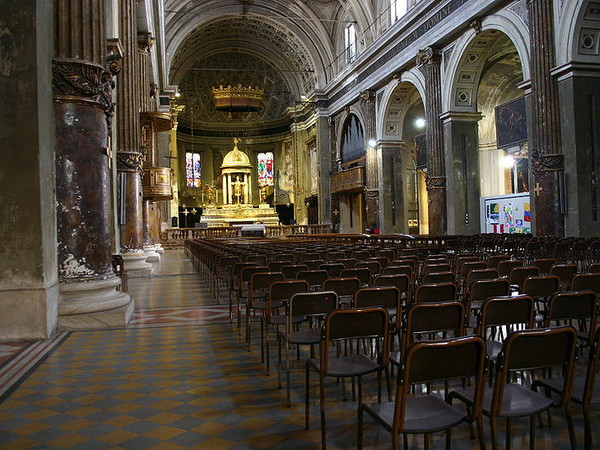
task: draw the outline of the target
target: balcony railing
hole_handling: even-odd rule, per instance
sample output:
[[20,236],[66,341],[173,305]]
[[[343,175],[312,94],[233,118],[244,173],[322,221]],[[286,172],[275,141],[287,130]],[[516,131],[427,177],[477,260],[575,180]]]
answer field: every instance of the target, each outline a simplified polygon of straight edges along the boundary
[[331,192],[334,194],[345,193],[360,192],[364,190],[366,178],[365,175],[365,168],[361,166],[341,171],[331,175],[330,182]]

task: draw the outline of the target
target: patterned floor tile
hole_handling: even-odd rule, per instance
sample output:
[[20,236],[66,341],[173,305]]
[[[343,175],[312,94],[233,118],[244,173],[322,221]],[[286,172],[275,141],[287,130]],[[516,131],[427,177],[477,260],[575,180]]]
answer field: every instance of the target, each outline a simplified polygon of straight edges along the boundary
[[[277,348],[272,346],[273,374],[265,377],[257,345],[249,354],[235,324],[229,322],[228,307],[216,304],[199,278],[194,274],[182,251],[169,250],[156,268],[157,276],[151,279],[131,279],[130,290],[139,305],[131,325],[125,329],[75,332],[59,336],[47,342],[26,345],[12,355],[9,364],[0,365],[0,378],[7,387],[0,408],[0,448],[116,448],[127,449],[172,448],[241,449],[312,449],[320,447],[318,391],[311,388],[310,430],[304,430],[304,373],[301,365],[295,365],[292,374],[292,406],[285,406],[285,390],[278,389],[276,372]],[[342,400],[340,385],[332,380],[326,384],[328,445],[330,449],[356,448],[356,402]],[[537,449],[569,448],[563,413],[553,411],[554,427],[536,428]],[[365,419],[365,449],[388,449],[391,443],[390,434]],[[467,425],[460,425],[455,428],[452,449],[476,449],[479,445],[470,439]],[[528,421],[514,420],[513,448],[528,447]],[[365,401],[375,399],[376,386],[373,379],[364,380]],[[580,407],[573,407],[577,435],[582,440],[582,416]],[[444,433],[433,433],[432,449],[445,448]],[[423,448],[422,437],[414,436],[408,440],[411,449]],[[594,439],[600,443],[600,431],[594,426]],[[9,386],[8,376],[20,381]],[[596,410],[593,415],[594,424],[600,423]],[[21,362],[16,367],[17,357],[22,354]],[[504,439],[503,425],[499,438]]]

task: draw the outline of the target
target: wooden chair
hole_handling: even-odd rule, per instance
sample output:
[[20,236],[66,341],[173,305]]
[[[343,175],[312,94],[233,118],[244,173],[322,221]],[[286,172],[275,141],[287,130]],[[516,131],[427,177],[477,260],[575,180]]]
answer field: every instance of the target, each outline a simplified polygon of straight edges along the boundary
[[[424,434],[424,448],[429,448],[429,433],[446,430],[446,447],[451,448],[451,428],[463,422],[480,421],[484,388],[485,345],[482,339],[476,336],[432,342],[417,342],[408,348],[403,359],[402,370],[398,371],[395,402],[375,403],[361,403],[358,412],[358,437],[357,448],[362,450],[363,432],[363,417],[365,413],[392,434],[392,449],[400,449],[399,434]],[[467,413],[455,409],[438,396],[430,394],[412,394],[410,388],[416,384],[439,382],[473,377],[475,394],[472,408]],[[483,429],[479,428],[479,439],[481,447],[485,448]]]
[[[338,308],[338,295],[332,291],[321,291],[317,292],[296,293],[289,299],[289,306],[286,310],[286,323],[284,331],[278,331],[278,385],[281,389],[281,375],[282,367],[281,360],[282,346],[285,346],[286,395],[287,406],[291,405],[290,394],[290,356],[291,346],[310,346],[310,357],[314,359],[314,346],[319,344],[321,340],[321,319],[328,313]],[[295,329],[297,323],[307,323],[302,329]]]
[[[591,412],[591,405],[600,405],[600,390],[596,388],[596,377],[598,370],[598,364],[600,360],[600,329],[597,329],[589,352],[587,368],[585,372],[574,377],[571,392],[571,400],[576,403],[582,405],[583,409],[584,423],[584,449],[594,449],[592,435]],[[532,387],[537,390],[543,388],[548,398],[552,392],[562,396],[565,383],[565,377],[563,377],[541,380],[537,380],[532,383]]]
[[[320,353],[319,358],[312,358],[306,361],[305,370],[305,428],[309,429],[310,422],[309,411],[310,397],[310,374],[313,370],[318,374],[319,380],[321,428],[321,448],[326,449],[325,383],[325,378],[332,377],[336,379],[343,378],[352,378],[358,380],[358,405],[362,404],[362,377],[372,373],[376,373],[378,382],[378,400],[381,401],[381,374],[388,368],[389,348],[389,317],[387,311],[383,308],[370,308],[366,309],[338,309],[327,314],[320,344]],[[334,344],[357,340],[366,339],[376,342],[371,346],[351,345],[346,346],[349,352],[339,355],[334,353]],[[374,349],[376,354],[361,352],[361,349]]]
[[453,301],[457,299],[457,289],[455,283],[439,283],[437,284],[432,284],[420,285],[416,288],[413,301],[415,304],[424,303],[436,303],[449,301]]
[[[565,327],[515,331],[509,336],[504,343],[497,361],[496,375],[493,389],[486,389],[483,398],[483,414],[489,417],[491,428],[492,446],[494,450],[498,448],[497,435],[497,419],[503,417],[507,418],[506,449],[510,450],[512,441],[510,418],[530,416],[530,449],[535,448],[535,425],[534,416],[553,407],[564,407],[572,449],[576,448],[572,421],[569,406],[571,388],[576,357],[577,337],[575,330],[569,326]],[[563,395],[557,400],[550,399],[533,391],[527,386],[513,381],[513,374],[517,371],[531,371],[545,369],[549,367],[560,367],[565,376],[563,384]],[[474,390],[458,389],[449,393],[450,400],[455,398],[472,407],[477,405],[479,394]],[[482,426],[478,418],[478,429]]]

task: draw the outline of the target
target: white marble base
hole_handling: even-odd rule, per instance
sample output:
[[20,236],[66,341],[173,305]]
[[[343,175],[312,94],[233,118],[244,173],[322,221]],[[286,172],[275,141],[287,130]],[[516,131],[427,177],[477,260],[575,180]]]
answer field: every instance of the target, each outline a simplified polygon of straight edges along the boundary
[[160,255],[164,254],[164,249],[160,243],[156,243],[158,244],[155,244],[155,248],[156,252],[160,254]]
[[149,262],[156,262],[160,261],[160,254],[156,252],[155,246],[153,245],[144,245],[143,249],[146,256],[146,261]]
[[64,284],[60,284],[60,302],[58,306],[58,328],[65,330],[98,329],[125,326],[131,318],[134,310],[134,302],[128,294],[117,290],[121,280],[115,276],[102,280]]
[[123,258],[125,269],[127,272],[128,277],[151,277],[153,274],[154,268],[151,263],[146,262],[147,256],[143,251],[132,253],[122,253],[121,255]]
[[57,314],[59,299],[59,284],[45,287],[21,288],[4,290],[0,288],[0,342],[8,342],[49,339],[57,327]]

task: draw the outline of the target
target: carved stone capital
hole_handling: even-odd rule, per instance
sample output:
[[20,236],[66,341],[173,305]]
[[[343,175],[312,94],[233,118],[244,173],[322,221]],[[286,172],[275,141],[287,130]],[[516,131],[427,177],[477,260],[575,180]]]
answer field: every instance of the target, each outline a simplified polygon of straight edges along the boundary
[[138,152],[124,151],[117,151],[117,167],[118,171],[127,171],[131,172],[135,171],[141,174],[143,173],[143,167],[144,155]]
[[53,92],[55,101],[83,103],[94,105],[102,109],[108,114],[112,115],[114,109],[114,105],[112,101],[112,91],[114,87],[113,76],[111,72],[101,65],[88,61],[58,58],[54,58],[52,62],[53,80]]
[[120,40],[117,38],[113,39],[108,39],[107,47],[109,54],[107,57],[107,68],[114,76],[121,72],[122,68],[123,54],[123,49]]
[[154,44],[156,40],[152,35],[151,33],[140,33],[139,32],[137,41],[139,50],[146,52],[149,52]]
[[446,189],[446,177],[444,176],[427,176],[426,179],[426,186],[428,191],[433,190],[442,190]]
[[366,193],[367,198],[379,198],[379,190],[377,189],[368,189],[367,188]]
[[375,93],[371,90],[365,90],[360,93],[360,101],[362,104],[366,104],[374,101],[375,97]]
[[440,56],[440,52],[436,49],[432,47],[428,47],[422,50],[417,53],[416,62],[416,66],[425,66],[429,65],[440,64],[441,60]]
[[469,23],[469,27],[473,29],[476,33],[477,34],[481,33],[482,29],[482,26],[481,19],[477,18],[475,18]]
[[531,156],[532,164],[532,172],[537,179],[548,172],[564,171],[564,155],[560,153],[552,154],[540,154],[538,150],[534,149]]

